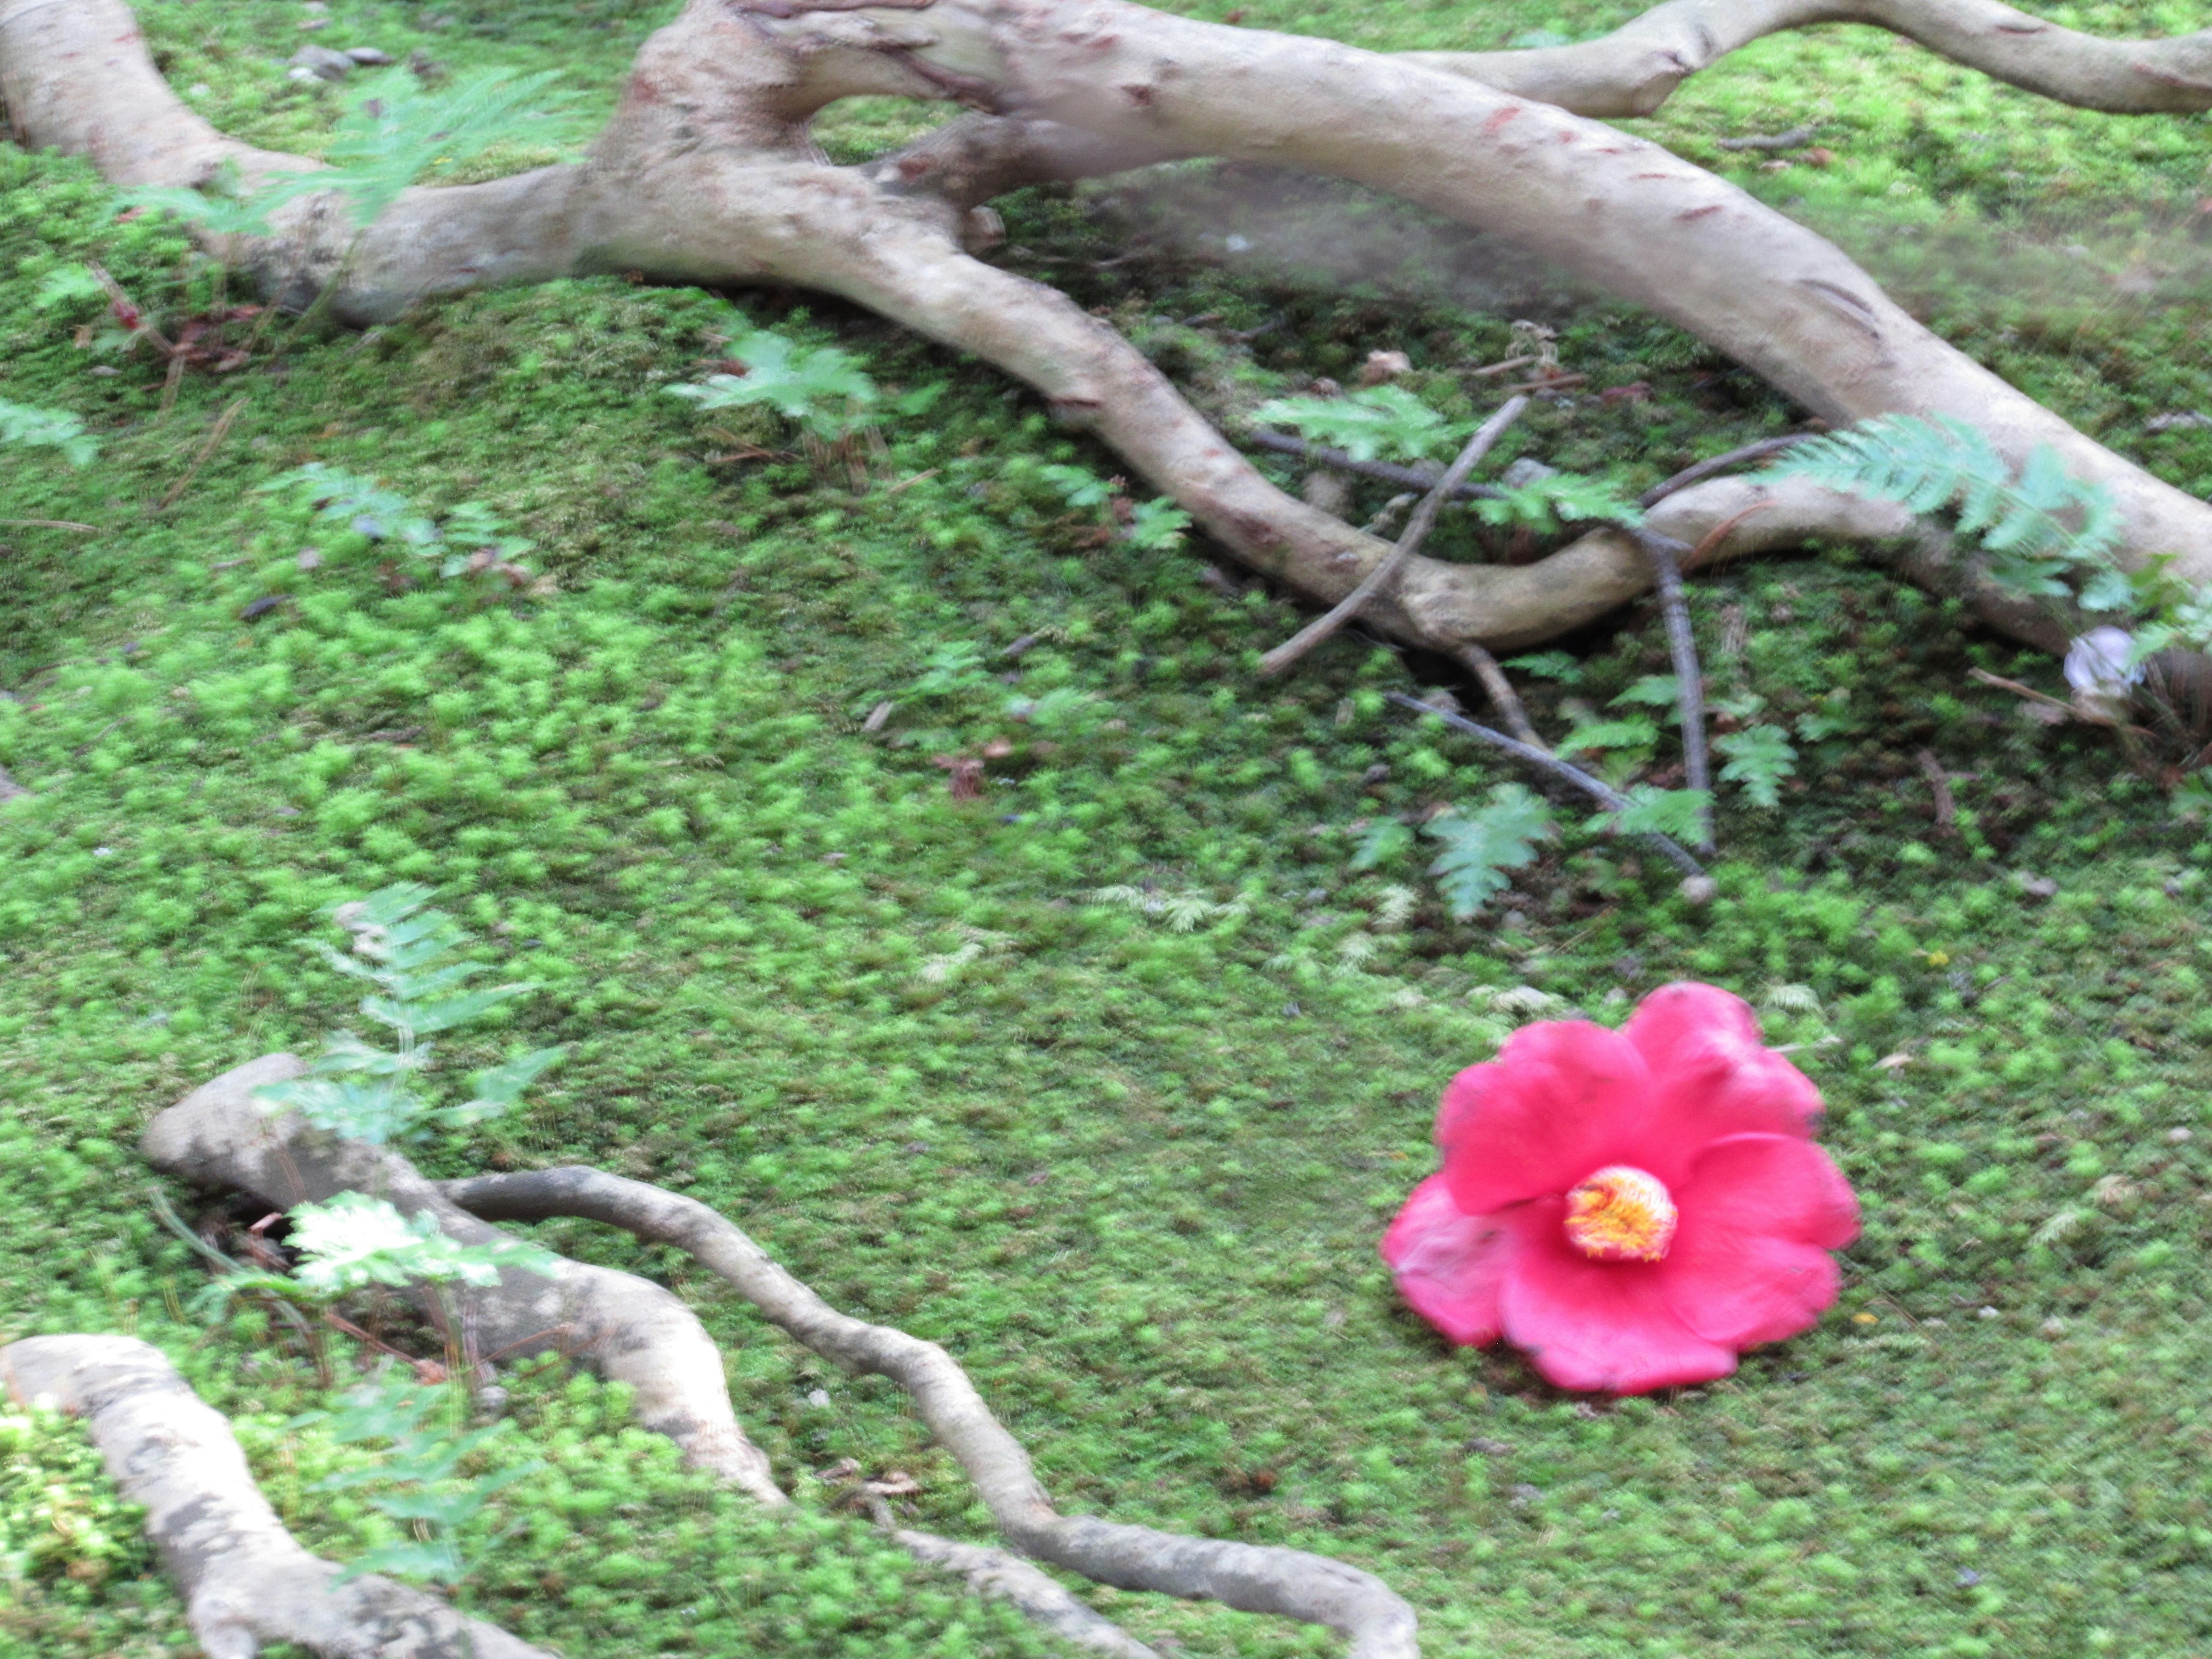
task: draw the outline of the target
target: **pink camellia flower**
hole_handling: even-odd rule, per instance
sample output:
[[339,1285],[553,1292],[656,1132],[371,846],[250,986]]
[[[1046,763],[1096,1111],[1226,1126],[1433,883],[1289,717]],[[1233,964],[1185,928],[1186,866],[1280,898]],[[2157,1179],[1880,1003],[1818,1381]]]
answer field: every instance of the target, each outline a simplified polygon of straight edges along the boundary
[[1839,1271],[1829,1253],[1856,1236],[1857,1205],[1845,1178],[1809,1135],[1822,1106],[1817,1089],[1783,1056],[1765,1048],[1753,1011],[1740,999],[1706,984],[1674,983],[1651,993],[1619,1032],[1582,1021],[1536,1023],[1516,1032],[1493,1060],[1461,1073],[1444,1092],[1436,1129],[1443,1168],[1414,1189],[1380,1245],[1407,1303],[1455,1343],[1481,1346],[1502,1337],[1527,1352],[1545,1377],[1562,1388],[1630,1394],[1711,1380],[1735,1369],[1738,1352],[1808,1328],[1837,1297]]

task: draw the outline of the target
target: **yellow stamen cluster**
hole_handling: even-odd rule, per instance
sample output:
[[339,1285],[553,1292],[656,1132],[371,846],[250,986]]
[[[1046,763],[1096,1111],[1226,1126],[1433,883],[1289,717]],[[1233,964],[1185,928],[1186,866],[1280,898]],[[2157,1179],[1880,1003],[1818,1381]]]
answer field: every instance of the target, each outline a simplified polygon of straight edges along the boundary
[[1666,1257],[1677,1225],[1677,1212],[1665,1184],[1644,1170],[1626,1165],[1610,1165],[1596,1170],[1568,1193],[1565,1226],[1569,1240],[1587,1255],[1602,1261],[1651,1262]]

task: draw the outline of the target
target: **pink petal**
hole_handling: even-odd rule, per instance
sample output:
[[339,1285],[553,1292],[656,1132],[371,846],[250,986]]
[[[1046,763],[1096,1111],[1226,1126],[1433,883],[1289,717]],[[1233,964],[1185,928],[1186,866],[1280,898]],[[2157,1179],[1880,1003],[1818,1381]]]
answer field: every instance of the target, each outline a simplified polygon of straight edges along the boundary
[[1499,1334],[1498,1304],[1504,1265],[1510,1251],[1507,1240],[1491,1218],[1466,1214],[1458,1208],[1442,1175],[1430,1176],[1415,1188],[1381,1241],[1381,1255],[1392,1268],[1399,1291],[1412,1307],[1452,1342],[1478,1346],[1494,1340]]
[[1824,1249],[1838,1249],[1857,1237],[1858,1206],[1848,1182],[1820,1146],[1790,1135],[1740,1134],[1717,1140],[1702,1150],[1687,1180],[1674,1194],[1684,1226],[1712,1227],[1768,1235]]
[[1681,1218],[1672,1250],[1659,1271],[1668,1303],[1689,1328],[1705,1338],[1740,1348],[1781,1340],[1809,1328],[1836,1298],[1841,1275],[1828,1250],[1848,1243],[1857,1233],[1857,1206],[1848,1183],[1822,1148],[1790,1136],[1749,1134],[1725,1138],[1705,1149],[1677,1199]]
[[1647,1062],[1653,1078],[1652,1109],[1646,1141],[1631,1160],[1674,1185],[1685,1179],[1690,1164],[1706,1144],[1723,1136],[1747,1132],[1807,1137],[1822,1107],[1818,1090],[1785,1058],[1763,1046],[1755,1018],[1743,1000],[1711,986],[1684,981],[1663,987],[1645,998],[1621,1033]]
[[1660,1270],[1666,1301],[1685,1326],[1703,1338],[1739,1350],[1783,1340],[1811,1328],[1837,1297],[1841,1276],[1835,1259],[1822,1249],[1774,1237],[1728,1232],[1719,1229],[1685,1230]]
[[1445,1178],[1461,1210],[1474,1215],[1487,1213],[1534,1197],[1563,1193],[1593,1170],[1622,1158],[1640,1141],[1648,1114],[1649,1079],[1642,1058],[1620,1034],[1588,1022],[1544,1022],[1522,1028],[1507,1041],[1495,1060],[1462,1072],[1445,1090],[1437,1127]]
[[1565,1389],[1633,1394],[1712,1380],[1735,1369],[1734,1350],[1694,1333],[1671,1309],[1659,1279],[1667,1265],[1598,1261],[1580,1254],[1564,1237],[1564,1200],[1546,1198],[1497,1218],[1514,1240],[1499,1303],[1504,1333],[1552,1382]]

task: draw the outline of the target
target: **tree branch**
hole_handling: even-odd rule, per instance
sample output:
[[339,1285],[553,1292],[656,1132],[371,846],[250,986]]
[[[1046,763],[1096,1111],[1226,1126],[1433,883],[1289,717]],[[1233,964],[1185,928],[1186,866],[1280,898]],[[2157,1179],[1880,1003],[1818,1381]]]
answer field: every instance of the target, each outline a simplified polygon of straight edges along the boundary
[[1386,557],[1375,563],[1354,589],[1329,611],[1261,659],[1260,672],[1264,675],[1280,674],[1333,635],[1390,581],[1427,537],[1443,505],[1463,486],[1474,467],[1528,405],[1528,398],[1516,395],[1510,399],[1476,430],[1455,459],[1416,507],[1405,528]]
[[[1607,809],[1618,811],[1632,805],[1625,795],[1542,747],[1519,741],[1452,712],[1439,708],[1401,692],[1387,692],[1389,700],[1411,710],[1438,718],[1452,729],[1474,737],[1584,793]],[[1703,877],[1706,873],[1697,860],[1668,836],[1655,832],[1639,832],[1637,836],[1690,877]]]
[[641,1239],[683,1249],[732,1285],[767,1317],[806,1346],[853,1371],[888,1376],[907,1389],[933,1437],[965,1469],[1009,1542],[1025,1554],[1118,1587],[1214,1601],[1247,1611],[1272,1613],[1331,1626],[1352,1639],[1351,1659],[1413,1659],[1418,1651],[1413,1609],[1373,1576],[1329,1559],[1291,1549],[1185,1537],[1139,1526],[1059,1515],[1036,1479],[1027,1452],[988,1408],[963,1369],[938,1345],[839,1313],[778,1265],[735,1224],[697,1200],[590,1168],[574,1166],[538,1172],[482,1176],[441,1184],[446,1198],[485,1219],[532,1220],[573,1215],[617,1226]]

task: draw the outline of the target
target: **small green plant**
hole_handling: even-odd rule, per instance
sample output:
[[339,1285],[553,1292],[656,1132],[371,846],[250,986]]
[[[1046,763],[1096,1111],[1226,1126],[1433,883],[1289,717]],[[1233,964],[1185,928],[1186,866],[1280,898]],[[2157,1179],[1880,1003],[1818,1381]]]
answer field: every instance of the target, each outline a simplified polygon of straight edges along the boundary
[[1170,550],[1178,545],[1193,521],[1190,515],[1164,498],[1156,498],[1135,505],[1123,535],[1131,545],[1145,550]]
[[[252,193],[245,191],[235,162],[226,161],[205,184],[197,188],[177,186],[144,187],[124,192],[119,200],[124,206],[167,213],[213,236],[265,236],[274,233],[268,216],[288,201],[315,190],[329,187],[326,174],[314,170],[277,174]],[[102,292],[97,281],[86,273],[90,295]],[[74,292],[88,292],[81,285]]]
[[1832,489],[1905,506],[1921,516],[1952,512],[1955,532],[1974,541],[1990,556],[1990,577],[2015,591],[2032,597],[2073,598],[2089,610],[2125,610],[2137,602],[2134,586],[2109,560],[2124,533],[2116,503],[2104,486],[2072,478],[2055,449],[2039,445],[2017,473],[1983,433],[1960,419],[1890,415],[1794,446],[1759,476],[1804,478]]
[[1664,790],[1648,785],[1638,785],[1626,791],[1626,805],[1590,817],[1585,828],[1619,836],[1659,834],[1681,842],[1701,839],[1705,813],[1711,799],[1708,791],[1688,789]]
[[1215,902],[1202,890],[1188,889],[1170,894],[1131,885],[1118,884],[1095,889],[1086,896],[1093,902],[1127,908],[1139,914],[1165,921],[1171,932],[1192,933],[1203,922],[1240,918],[1249,912],[1249,902],[1241,897],[1224,902]]
[[515,562],[536,544],[510,532],[501,520],[483,502],[467,501],[453,507],[441,524],[420,511],[408,497],[375,481],[313,461],[291,470],[258,487],[264,493],[285,494],[307,500],[318,520],[349,531],[374,543],[396,544],[426,558],[440,558],[440,575],[449,578],[491,569],[521,586],[532,580],[532,574]]
[[1591,720],[1577,726],[1556,744],[1557,753],[1565,756],[1585,750],[1605,751],[1647,749],[1657,742],[1658,729],[1651,720],[1640,716],[1613,720]]
[[1310,441],[1337,448],[1356,461],[1371,461],[1388,457],[1402,460],[1433,459],[1463,437],[1463,430],[1402,387],[1385,384],[1333,398],[1292,397],[1270,400],[1253,411],[1253,420],[1292,428]]
[[1443,851],[1430,866],[1453,916],[1464,921],[1479,913],[1490,899],[1510,885],[1506,872],[1525,866],[1535,860],[1537,843],[1553,833],[1553,819],[1549,804],[1523,786],[1509,782],[1492,786],[1487,804],[1472,811],[1454,809],[1428,821],[1423,831],[1441,843]]
[[17,404],[0,399],[0,444],[56,448],[74,467],[89,465],[97,456],[100,442],[86,432],[81,417],[69,412]]
[[314,1484],[319,1492],[378,1487],[367,1500],[415,1537],[374,1547],[355,1558],[341,1572],[340,1582],[372,1571],[428,1581],[450,1589],[471,1577],[483,1547],[497,1539],[482,1537],[481,1516],[495,1495],[543,1467],[533,1458],[471,1476],[462,1472],[510,1426],[504,1421],[466,1431],[457,1421],[466,1396],[455,1389],[422,1382],[396,1368],[343,1394],[338,1408],[293,1419],[299,1427],[319,1423],[340,1443],[385,1443],[385,1449],[374,1465],[328,1475]]
[[1377,818],[1358,835],[1350,867],[1358,872],[1373,869],[1395,861],[1413,848],[1416,841],[1412,829],[1395,817],[1383,817]]
[[359,1005],[364,1016],[395,1034],[396,1048],[379,1048],[348,1030],[334,1033],[305,1078],[262,1087],[256,1095],[270,1110],[295,1109],[321,1129],[379,1145],[436,1129],[465,1126],[511,1109],[529,1085],[562,1057],[561,1048],[539,1049],[475,1074],[467,1101],[442,1108],[418,1091],[416,1079],[429,1066],[434,1048],[421,1039],[479,1018],[535,988],[524,983],[464,990],[483,965],[455,959],[468,938],[445,912],[428,908],[428,889],[403,883],[334,909],[331,918],[352,937],[349,952],[316,939],[311,945],[331,966],[375,988]]
[[1054,462],[1037,468],[1037,477],[1060,495],[1069,507],[1080,511],[1107,507],[1116,493],[1119,480],[1103,479],[1081,466]]
[[1477,497],[1471,504],[1483,522],[1498,527],[1552,531],[1562,524],[1593,521],[1633,526],[1643,523],[1642,511],[1607,481],[1572,473],[1560,472],[1541,476],[1521,485],[1500,487],[1497,495]]
[[540,1247],[503,1238],[483,1245],[465,1245],[441,1231],[430,1214],[404,1215],[386,1200],[349,1191],[322,1203],[298,1206],[288,1213],[292,1228],[288,1242],[301,1257],[295,1276],[310,1291],[336,1296],[377,1285],[397,1287],[413,1283],[462,1283],[481,1287],[496,1283],[503,1267],[521,1267],[549,1273],[559,1258]]
[[715,374],[701,382],[666,386],[667,393],[689,399],[708,410],[765,404],[821,441],[835,442],[865,423],[881,398],[878,388],[854,356],[835,347],[805,347],[770,331],[756,329],[740,315],[734,319],[742,331],[727,342],[726,355],[745,366],[743,374]]
[[1741,784],[1747,799],[1759,806],[1771,809],[1780,805],[1780,783],[1796,773],[1796,750],[1786,732],[1777,726],[1760,725],[1716,738],[1715,745],[1727,759],[1719,775],[1725,781]]
[[410,70],[394,70],[366,85],[338,122],[325,153],[329,167],[276,185],[286,192],[335,191],[346,198],[356,228],[364,230],[382,216],[408,187],[442,178],[514,135],[520,123],[543,112],[529,106],[547,102],[543,94],[557,76],[547,72],[515,78],[501,71],[485,72],[434,90]]

